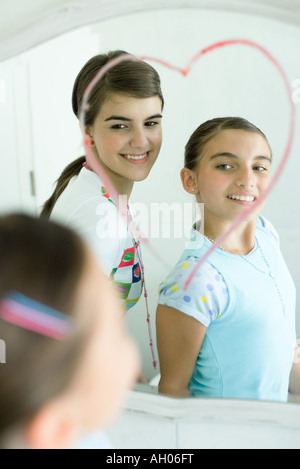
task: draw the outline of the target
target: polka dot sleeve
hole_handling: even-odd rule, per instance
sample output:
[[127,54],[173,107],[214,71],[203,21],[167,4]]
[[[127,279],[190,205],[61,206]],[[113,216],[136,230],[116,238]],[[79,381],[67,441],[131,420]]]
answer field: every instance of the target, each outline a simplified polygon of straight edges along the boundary
[[222,276],[209,262],[205,262],[196,273],[186,291],[184,288],[185,283],[197,262],[199,258],[189,257],[179,262],[159,288],[159,304],[172,307],[194,318],[200,322],[207,328],[211,322],[216,320],[222,316],[226,309],[229,301],[228,289]]

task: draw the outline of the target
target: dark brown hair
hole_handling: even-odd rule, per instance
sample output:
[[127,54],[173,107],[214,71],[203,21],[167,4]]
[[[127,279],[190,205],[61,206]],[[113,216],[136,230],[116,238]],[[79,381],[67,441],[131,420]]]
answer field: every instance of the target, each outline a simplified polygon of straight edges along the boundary
[[[83,242],[74,232],[57,224],[22,214],[12,214],[0,218],[0,300],[11,291],[16,291],[32,299],[68,315],[72,315],[77,287],[85,266],[86,252]],[[1,438],[9,428],[27,421],[50,399],[61,393],[70,383],[78,366],[83,348],[87,342],[89,334],[84,331],[74,333],[67,340],[59,341],[6,322],[0,318],[0,338],[6,343],[6,364],[0,364],[0,445],[1,448]]]
[[[157,96],[161,99],[163,107],[164,101],[161,89],[160,77],[157,72],[152,66],[141,60],[132,60],[128,59],[119,63],[107,71],[107,72],[96,84],[92,90],[89,97],[89,108],[85,114],[85,126],[92,126],[97,116],[102,105],[111,95],[116,93],[126,95],[137,98],[147,98]],[[73,111],[78,119],[85,91],[92,81],[103,67],[110,61],[128,53],[121,50],[116,51],[112,51],[107,54],[101,54],[91,58],[84,66],[79,73],[74,84],[72,96],[72,103]],[[42,209],[41,216],[48,219],[58,198],[67,186],[72,177],[78,175],[85,160],[85,155],[71,163],[66,167],[57,181],[56,187],[53,194],[45,203]]]
[[203,153],[208,142],[223,131],[226,130],[242,130],[250,132],[258,133],[263,136],[270,147],[267,139],[264,133],[257,127],[245,119],[240,117],[225,117],[223,118],[216,118],[205,122],[198,127],[191,136],[185,147],[185,155],[184,166],[190,170],[194,170],[200,162]]

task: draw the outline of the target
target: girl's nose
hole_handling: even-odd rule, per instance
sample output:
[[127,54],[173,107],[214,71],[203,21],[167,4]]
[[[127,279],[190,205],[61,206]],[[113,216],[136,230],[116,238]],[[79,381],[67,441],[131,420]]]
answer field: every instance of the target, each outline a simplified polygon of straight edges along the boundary
[[143,148],[143,149],[147,146],[148,142],[146,131],[143,127],[142,129],[135,129],[132,134],[131,142],[130,143],[132,147],[137,148]]
[[243,188],[247,190],[253,188],[255,184],[254,177],[252,170],[253,169],[249,170],[248,169],[243,171],[238,175],[238,176],[235,182],[237,186]]

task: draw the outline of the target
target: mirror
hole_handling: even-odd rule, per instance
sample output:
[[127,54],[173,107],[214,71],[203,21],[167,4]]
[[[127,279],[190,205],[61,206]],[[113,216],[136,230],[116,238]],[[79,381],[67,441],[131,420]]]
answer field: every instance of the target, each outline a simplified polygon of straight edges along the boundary
[[[79,70],[89,58],[101,52],[121,48],[136,55],[158,58],[178,67],[184,67],[201,49],[222,40],[237,38],[246,38],[265,47],[282,65],[294,90],[294,101],[298,105],[300,70],[300,28],[293,24],[272,19],[265,14],[261,16],[234,11],[229,1],[229,9],[175,8],[175,1],[165,9],[155,9],[111,15],[98,23],[90,16],[89,24],[65,33],[0,63],[0,118],[3,135],[1,141],[2,169],[0,179],[1,194],[0,211],[21,208],[37,213],[52,191],[54,182],[67,164],[83,153],[79,125],[71,110],[71,94],[74,80]],[[267,134],[272,148],[277,166],[286,146],[290,124],[288,99],[282,78],[272,63],[256,50],[240,45],[213,51],[195,62],[190,73],[186,76],[155,62],[151,62],[160,74],[166,104],[163,117],[164,141],[159,158],[148,179],[135,185],[131,200],[133,204],[145,203],[149,214],[155,212],[141,229],[148,236],[155,251],[164,257],[165,264],[160,263],[146,246],[142,247],[154,339],[158,286],[178,259],[188,240],[191,212],[185,210],[193,200],[183,191],[178,174],[183,165],[184,145],[194,129],[202,122],[213,117],[225,115],[241,115],[254,123]],[[300,197],[299,172],[300,132],[296,133],[292,151],[283,176],[273,192],[264,213],[273,223],[280,234],[282,251],[298,289],[300,288],[300,264],[295,260],[300,232],[298,201]],[[144,375],[151,381],[159,372],[152,369],[144,301],[142,297],[138,304],[128,313],[129,329],[141,349]],[[297,319],[297,336],[300,337],[300,309],[298,304]],[[182,209],[180,217],[174,215],[174,203]],[[209,2],[215,6],[221,2]],[[258,12],[252,6],[251,13]],[[4,155],[12,155],[8,161]],[[275,13],[270,6],[270,14]]]

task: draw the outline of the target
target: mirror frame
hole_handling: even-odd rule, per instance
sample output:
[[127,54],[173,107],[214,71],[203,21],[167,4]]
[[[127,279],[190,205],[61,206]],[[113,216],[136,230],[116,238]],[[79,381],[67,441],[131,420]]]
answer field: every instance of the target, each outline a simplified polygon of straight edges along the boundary
[[[300,27],[300,5],[298,0],[273,0],[272,6],[267,0],[245,0],[241,2],[234,0],[185,0],[185,6],[181,0],[128,0],[124,3],[120,0],[87,0],[83,1],[77,0],[70,2],[66,0],[52,1],[37,2],[33,0],[21,3],[17,0],[3,0],[0,7],[0,62],[15,56],[62,34],[84,26],[118,17],[155,10],[196,9],[231,12],[266,17]],[[129,412],[134,410],[145,413],[157,412],[167,418],[174,418],[180,416],[181,410],[191,408],[190,412],[194,415],[195,409],[195,400],[181,399],[178,407],[178,400],[156,394],[154,387],[149,386],[148,391],[146,387],[133,392],[125,409]],[[204,399],[199,399],[199,409],[204,409],[207,405],[212,406],[211,401]],[[8,12],[7,4],[13,13],[13,21],[7,21]],[[267,412],[264,407],[257,403],[261,412]],[[249,402],[247,400],[244,408],[248,409]],[[272,408],[267,415],[272,416]],[[220,405],[222,409],[224,400],[222,400]],[[199,410],[199,415],[203,411]]]
[[128,0],[124,2],[117,0],[112,0],[108,2],[104,0],[77,0],[70,2],[66,0],[45,0],[41,3],[34,0],[28,0],[24,3],[17,0],[2,0],[0,8],[0,61],[6,60],[50,39],[77,28],[115,17],[141,12],[164,9],[206,9],[241,13],[267,17],[300,26],[300,6],[298,0],[273,0],[272,5],[266,0],[245,0],[241,2],[234,0],[185,0],[184,8],[182,0]]
[[117,420],[108,428],[107,434],[114,447],[120,449],[140,448],[147,449],[155,448],[184,449],[188,448],[199,449],[284,449],[300,449],[300,406],[293,404],[288,406],[284,403],[248,400],[204,398],[196,400],[192,398],[175,398],[159,395],[154,399],[152,393],[131,391],[121,414]]

